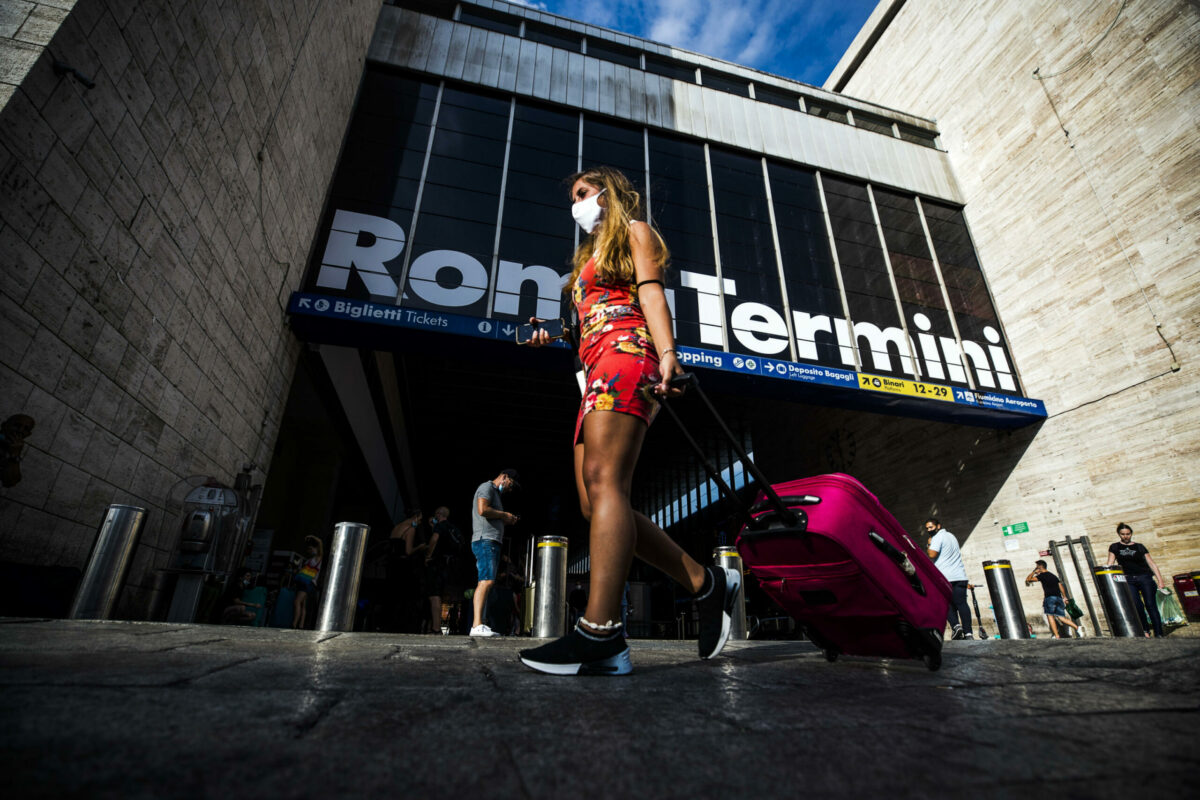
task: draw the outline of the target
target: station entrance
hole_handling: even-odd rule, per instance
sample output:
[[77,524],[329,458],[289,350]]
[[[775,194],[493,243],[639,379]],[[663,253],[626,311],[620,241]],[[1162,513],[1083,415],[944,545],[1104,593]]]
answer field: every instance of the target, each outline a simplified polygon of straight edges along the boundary
[[[580,399],[573,355],[565,349],[530,349],[505,341],[362,326],[318,327],[293,319],[293,326],[304,341],[257,521],[258,530],[271,532],[275,572],[284,573],[282,553],[299,552],[305,535],[328,539],[336,522],[357,521],[372,526],[357,629],[389,629],[367,611],[387,594],[389,538],[394,526],[418,509],[429,515],[440,505],[449,508],[451,521],[469,537],[471,501],[476,487],[510,467],[521,473],[521,489],[504,497],[505,508],[522,517],[507,533],[504,549],[517,576],[529,575],[528,542],[540,536],[565,536],[570,542],[568,589],[586,591],[588,529],[579,511],[570,440]],[[931,513],[976,522],[1037,430],[946,421],[911,405],[897,409],[885,396],[846,395],[699,368],[694,370],[724,419],[772,481],[828,472],[848,472],[862,479],[913,532]],[[662,414],[648,432],[634,483],[633,506],[654,519],[699,562],[710,564],[715,547],[734,543],[738,529],[731,503],[722,501],[672,419]],[[685,601],[655,570],[636,564],[630,580],[638,632],[671,638],[689,633]],[[675,407],[716,466],[747,500],[754,491],[701,403],[684,398]],[[751,588],[747,594],[751,624],[777,616]],[[286,575],[267,574],[268,584],[286,585]]]

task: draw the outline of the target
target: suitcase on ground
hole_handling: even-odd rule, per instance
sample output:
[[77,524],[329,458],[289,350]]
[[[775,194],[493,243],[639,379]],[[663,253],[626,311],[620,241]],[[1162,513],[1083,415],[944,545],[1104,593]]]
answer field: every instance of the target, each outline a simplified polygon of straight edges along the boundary
[[[698,386],[695,376],[690,373],[675,381],[693,385],[761,489],[754,504],[746,511],[685,428],[683,433],[725,495],[736,501],[745,521],[736,543],[744,563],[766,593],[795,619],[807,637],[833,662],[841,654],[922,659],[931,671],[941,665],[942,636],[951,594],[949,583],[897,521],[859,481],[849,475],[831,474],[771,485],[751,461]],[[680,423],[669,402],[662,405]]]

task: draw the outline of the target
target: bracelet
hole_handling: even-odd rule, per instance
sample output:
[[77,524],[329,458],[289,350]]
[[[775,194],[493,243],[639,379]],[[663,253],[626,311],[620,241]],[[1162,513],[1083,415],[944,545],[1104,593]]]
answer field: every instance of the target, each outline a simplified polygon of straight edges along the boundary
[[675,354],[678,358],[678,351],[674,348],[668,348],[663,350],[660,355],[660,359],[666,356],[666,354],[671,353]]

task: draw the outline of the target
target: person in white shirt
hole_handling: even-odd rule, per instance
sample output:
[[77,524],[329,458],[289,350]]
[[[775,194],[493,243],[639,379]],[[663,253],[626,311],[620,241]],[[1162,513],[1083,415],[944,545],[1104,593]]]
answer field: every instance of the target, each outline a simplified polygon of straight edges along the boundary
[[973,635],[970,612],[967,601],[968,580],[957,540],[953,534],[944,528],[936,518],[930,518],[925,523],[925,529],[930,537],[927,547],[927,553],[934,563],[951,584],[953,592],[947,620],[952,630],[952,639],[974,639]]

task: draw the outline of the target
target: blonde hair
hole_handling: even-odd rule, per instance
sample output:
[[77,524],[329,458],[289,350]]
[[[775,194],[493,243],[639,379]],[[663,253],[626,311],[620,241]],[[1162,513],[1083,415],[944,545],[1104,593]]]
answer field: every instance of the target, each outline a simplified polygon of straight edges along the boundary
[[[599,279],[605,282],[623,281],[636,284],[636,273],[630,242],[631,223],[644,217],[640,195],[621,171],[605,166],[596,166],[574,174],[566,180],[569,187],[581,180],[604,191],[604,212],[596,229],[582,239],[574,255],[573,273],[564,287],[565,292],[570,293],[580,273],[592,256],[596,257],[595,271]],[[669,251],[659,232],[650,224],[650,229],[658,245],[655,262],[664,269],[669,261]]]
[[323,558],[323,543],[321,539],[312,535],[307,535],[304,540],[306,544],[312,544],[317,551],[317,558]]

